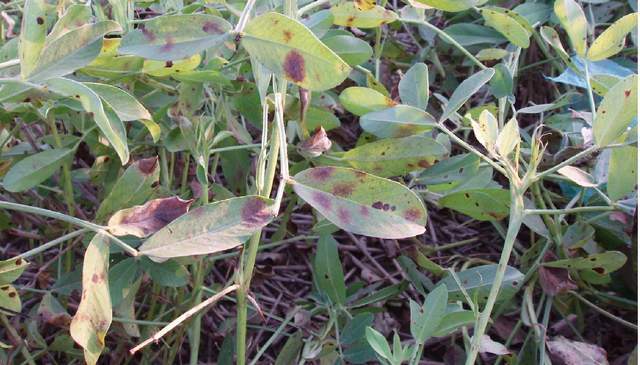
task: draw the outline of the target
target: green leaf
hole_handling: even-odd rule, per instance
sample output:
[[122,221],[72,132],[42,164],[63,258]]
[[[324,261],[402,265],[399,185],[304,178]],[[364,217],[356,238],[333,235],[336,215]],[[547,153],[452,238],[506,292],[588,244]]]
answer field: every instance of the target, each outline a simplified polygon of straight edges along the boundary
[[339,100],[346,110],[358,116],[362,116],[369,113],[386,109],[395,105],[393,100],[373,89],[365,87],[348,87],[342,91],[339,97]]
[[23,7],[22,21],[20,31],[19,53],[20,57],[20,69],[22,78],[24,79],[31,74],[38,61],[41,52],[44,45],[47,29],[47,2],[40,0],[26,0]]
[[91,16],[91,7],[83,4],[73,4],[68,7],[64,13],[54,25],[49,34],[45,40],[45,47],[49,45],[54,41],[70,31],[89,23]]
[[[507,41],[500,33],[489,27],[486,27],[478,24],[468,23],[458,23],[449,26],[443,30],[446,33],[462,46],[467,46],[481,44],[485,45],[488,44],[492,45],[505,42]],[[450,43],[447,39],[441,38],[445,43]]]
[[377,5],[369,10],[361,10],[356,7],[354,2],[348,1],[350,2],[342,2],[336,5],[332,6],[330,10],[333,16],[333,23],[340,26],[362,28],[377,28],[384,24],[392,23],[398,19],[397,13]]
[[314,261],[314,277],[320,291],[326,294],[333,303],[337,305],[341,305],[345,303],[346,293],[344,275],[338,251],[336,240],[330,234],[325,234],[320,237],[317,244],[317,249]]
[[403,137],[412,135],[431,130],[435,126],[436,122],[434,118],[429,113],[414,107],[406,105],[399,105],[383,110],[371,112],[364,115],[360,118],[360,124],[363,130],[381,138]]
[[122,121],[131,121],[143,119],[152,119],[150,114],[144,106],[129,93],[121,89],[107,84],[87,82],[83,84],[88,87],[96,94],[107,104],[110,106]]
[[446,312],[448,299],[448,293],[446,285],[439,285],[428,294],[422,307],[412,300],[410,302],[411,319],[410,326],[412,336],[418,344],[423,344],[427,339],[433,335],[439,326]]
[[161,263],[152,261],[145,258],[140,261],[143,269],[150,276],[154,283],[166,287],[182,287],[188,284],[190,276],[189,271],[182,265],[181,265],[174,260],[169,260]]
[[493,77],[495,71],[492,69],[484,69],[472,75],[462,82],[456,89],[446,105],[442,115],[440,118],[440,122],[445,121],[454,113],[474,94]]
[[636,147],[631,146],[616,148],[611,150],[611,154],[609,160],[607,190],[609,196],[614,202],[633,192],[635,188],[638,178],[637,164],[638,162],[638,151]]
[[520,142],[520,136],[518,124],[517,120],[513,117],[504,127],[500,132],[496,140],[496,145],[498,152],[503,158],[507,158],[509,154],[513,151]]
[[293,177],[294,190],[300,197],[312,206],[335,225],[347,231],[368,236],[391,239],[411,237],[423,233],[427,218],[426,209],[420,198],[404,186],[393,181],[378,177],[353,169],[338,167],[320,167],[304,170]]
[[337,35],[332,37],[324,38],[322,41],[341,58],[348,64],[351,66],[356,66],[366,62],[373,54],[373,50],[367,42],[353,36],[345,35]]
[[558,260],[556,261],[546,262],[542,265],[549,267],[571,269],[578,270],[592,270],[599,274],[607,274],[621,268],[627,260],[627,258],[622,252],[616,251],[608,251],[601,253],[593,254],[586,257],[582,257]]
[[449,12],[458,12],[466,10],[471,8],[476,5],[476,0],[415,0],[416,2],[438,9]]
[[569,64],[571,62],[569,56],[564,47],[556,30],[548,26],[544,26],[540,28],[540,34],[543,39],[555,50],[565,63]]
[[109,289],[111,301],[113,307],[118,307],[125,297],[137,278],[140,277],[139,272],[140,266],[139,261],[134,258],[130,257],[121,261],[109,269]]
[[400,97],[403,103],[417,108],[422,110],[426,109],[429,98],[429,77],[427,65],[423,63],[416,63],[411,67],[400,81],[398,85],[398,89]]
[[82,273],[82,298],[77,310],[70,324],[70,333],[75,342],[83,348],[86,364],[95,365],[105,345],[105,337],[112,321],[112,308],[109,290],[108,276],[109,266],[109,241],[106,235],[98,234],[91,241],[85,252]]
[[152,186],[159,181],[159,168],[157,156],[152,158],[140,159],[131,164],[118,179],[107,196],[102,202],[96,213],[96,221],[102,221],[107,217],[118,210],[134,205],[142,204],[150,197],[153,191]]
[[564,29],[565,29],[571,41],[571,43],[576,52],[580,57],[584,56],[587,49],[587,39],[588,23],[581,5],[574,0],[556,0],[554,4],[554,11]]
[[[456,273],[459,281],[472,299],[477,297],[478,303],[484,303],[489,293],[495,277],[498,264],[489,264],[475,267]],[[501,284],[501,288],[497,300],[501,301],[509,299],[517,293],[517,288],[524,278],[524,275],[514,267],[507,266],[506,272]],[[449,293],[449,301],[465,301],[464,295],[453,277],[450,274],[435,285],[445,284]]]
[[5,313],[3,314],[13,315],[21,312],[22,306],[21,300],[15,287],[11,285],[4,285],[0,287],[0,314]]
[[485,148],[488,152],[493,153],[495,150],[496,143],[498,138],[498,127],[497,120],[493,114],[485,108],[481,113],[477,121],[471,119],[471,124],[476,138]]
[[25,269],[29,264],[29,262],[19,257],[15,257],[7,260],[0,261],[0,285],[8,284],[16,280],[22,274]]
[[391,349],[384,336],[380,333],[371,327],[367,327],[365,331],[365,335],[368,343],[374,350],[378,354],[382,357],[388,360],[391,360],[393,356],[392,357]]
[[352,317],[346,325],[345,325],[340,334],[340,339],[343,344],[350,344],[357,341],[362,339],[365,334],[366,327],[370,326],[373,322],[374,317],[372,313],[360,313]]
[[112,21],[103,21],[95,24],[87,24],[74,29],[64,34],[44,47],[32,72],[28,75],[27,80],[34,82],[39,82],[58,77],[64,76],[91,63],[99,54],[102,46],[102,40],[105,34],[121,31],[119,24]]
[[217,16],[205,14],[180,14],[160,16],[138,24],[138,28],[124,35],[118,53],[134,55],[154,60],[169,61],[187,58],[206,49],[219,46],[228,39],[231,26],[227,21]]
[[513,95],[513,79],[511,74],[508,68],[504,63],[500,63],[494,67],[495,73],[494,77],[490,80],[490,86],[492,94],[497,98],[507,97]]
[[593,133],[597,145],[603,147],[614,142],[620,136],[624,133],[632,119],[637,115],[638,101],[637,103],[638,76],[634,74],[618,82],[605,94],[603,99],[598,108],[593,125]]
[[350,150],[342,155],[342,159],[355,168],[379,176],[384,177],[404,175],[411,171],[420,170],[432,166],[436,160],[440,160],[448,154],[448,149],[436,140],[430,137],[422,135],[408,137],[385,139],[365,144]]
[[110,116],[103,106],[101,99],[88,87],[74,80],[63,78],[55,78],[47,81],[47,85],[51,91],[78,100],[82,105],[84,109],[93,119],[103,134],[107,139],[118,155],[123,165],[129,160],[129,151],[127,143],[126,131],[123,122],[114,115]]
[[467,180],[471,177],[476,175],[479,167],[480,158],[470,153],[453,156],[440,162],[425,170],[416,178],[415,183],[428,185],[430,190],[436,192],[449,190],[460,184],[463,180]]
[[531,35],[527,29],[522,23],[515,19],[513,14],[517,14],[509,10],[497,7],[484,7],[479,10],[484,19],[485,24],[493,28],[499,32],[512,43],[517,46],[523,48],[528,48],[530,44],[529,39]]
[[503,189],[475,189],[460,191],[446,195],[439,200],[439,204],[444,207],[456,210],[478,220],[485,221],[500,220],[509,215],[510,195],[510,191]]
[[257,196],[245,196],[211,203],[192,210],[173,221],[147,239],[139,248],[140,253],[150,257],[153,261],[162,262],[169,258],[178,257],[209,254],[237,247],[246,241],[252,233],[260,230],[274,218],[273,201]]
[[250,55],[274,73],[305,89],[320,91],[329,89],[343,82],[350,73],[351,68],[329,48],[325,45],[307,28],[297,21],[278,13],[268,12],[253,19],[247,24],[242,40],[242,44]]
[[62,148],[58,149],[46,150],[27,157],[21,160],[11,167],[4,177],[3,182],[3,187],[10,192],[18,192],[27,190],[43,182],[55,173],[66,159],[73,155],[74,151],[73,149]]
[[602,33],[598,37],[593,43],[589,49],[587,55],[588,60],[597,61],[611,57],[621,51],[624,47],[626,35],[637,27],[637,22],[638,14],[636,13],[626,15],[615,22]]
[[437,329],[433,334],[434,337],[441,337],[450,335],[461,327],[466,326],[472,326],[475,322],[475,315],[473,311],[465,310],[460,310],[445,314],[440,323]]

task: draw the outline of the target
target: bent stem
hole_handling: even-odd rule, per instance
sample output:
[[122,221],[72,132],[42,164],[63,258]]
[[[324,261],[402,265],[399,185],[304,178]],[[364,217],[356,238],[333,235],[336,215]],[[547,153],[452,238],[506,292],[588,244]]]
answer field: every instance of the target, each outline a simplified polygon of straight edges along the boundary
[[504,244],[496,273],[485,307],[475,325],[473,337],[469,353],[466,360],[466,365],[474,365],[480,348],[481,340],[487,328],[494,305],[495,305],[514,245],[516,239],[524,218],[524,201],[523,196],[526,189],[526,185],[515,182],[511,182],[511,202],[509,224]]

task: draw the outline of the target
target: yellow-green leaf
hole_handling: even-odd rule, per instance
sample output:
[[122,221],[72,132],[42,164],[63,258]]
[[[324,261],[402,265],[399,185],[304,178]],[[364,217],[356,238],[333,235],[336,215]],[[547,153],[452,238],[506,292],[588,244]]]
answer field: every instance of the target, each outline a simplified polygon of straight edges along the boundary
[[637,162],[638,164],[638,149],[634,146],[625,146],[627,147],[616,148],[611,150],[608,172],[607,193],[612,200],[616,201],[633,192],[637,183],[638,179]]
[[365,114],[360,119],[360,124],[363,129],[379,138],[402,137],[408,136],[433,129],[436,122],[434,117],[424,111],[414,107],[406,105],[398,105],[394,107]]
[[112,321],[112,308],[108,282],[109,260],[109,241],[106,235],[98,234],[91,241],[85,252],[82,273],[82,294],[80,303],[70,325],[70,333],[75,342],[83,348],[85,360],[89,365],[95,365],[105,345],[105,337]]
[[179,74],[191,71],[198,67],[201,61],[201,57],[200,54],[196,54],[188,58],[180,60],[170,61],[145,60],[143,65],[142,72],[153,76],[160,77],[171,76],[169,75]]
[[476,5],[476,0],[415,0],[416,2],[438,9],[449,12],[458,12],[466,10]]
[[19,49],[21,74],[23,79],[30,75],[37,62],[44,44],[47,30],[47,25],[46,2],[42,0],[26,0],[23,9],[20,37]]
[[4,313],[9,315],[13,315],[16,313],[20,313],[22,308],[21,300],[15,287],[11,285],[4,285],[0,287],[0,313]]
[[637,27],[637,23],[638,13],[631,13],[619,19],[598,36],[589,49],[587,56],[588,59],[595,61],[606,59],[618,53],[624,48],[625,40],[627,34]]
[[597,145],[603,147],[615,141],[618,137],[624,133],[632,119],[636,117],[638,105],[637,97],[638,81],[638,76],[634,74],[616,83],[605,95],[597,110],[596,118],[593,124],[593,133]]
[[276,12],[270,12],[255,18],[248,23],[242,38],[242,44],[249,53],[253,57],[276,75],[283,77],[302,88],[317,91],[327,90],[343,82],[351,70],[350,66],[325,45],[306,27],[301,23]]
[[0,261],[0,285],[8,284],[16,280],[30,263],[19,257],[15,257],[7,260]]
[[333,16],[333,21],[335,25],[360,28],[376,28],[382,25],[396,21],[398,17],[396,13],[377,5],[369,10],[361,10],[357,8],[353,2],[343,2],[331,7],[331,12]]
[[508,39],[512,43],[517,46],[524,48],[528,48],[530,43],[529,39],[531,35],[527,29],[506,9],[494,7],[487,7],[479,9],[487,25],[495,29]]
[[556,0],[554,7],[554,11],[564,29],[567,33],[576,52],[580,56],[585,56],[587,45],[587,37],[588,25],[587,20],[581,5],[574,0]]
[[368,113],[385,109],[394,106],[395,102],[386,96],[373,89],[364,87],[349,87],[342,91],[339,97],[340,102],[346,110],[358,116],[361,116]]

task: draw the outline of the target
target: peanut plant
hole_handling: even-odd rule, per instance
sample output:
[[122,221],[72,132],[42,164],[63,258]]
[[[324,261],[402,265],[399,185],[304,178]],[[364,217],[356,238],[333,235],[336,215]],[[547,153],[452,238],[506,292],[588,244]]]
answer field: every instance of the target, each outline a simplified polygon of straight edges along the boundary
[[[588,318],[606,321],[637,341],[637,222],[637,5],[632,1],[557,0],[553,1],[420,0],[206,1],[72,1],[18,0],[1,3],[0,92],[0,224],[6,259],[0,262],[0,363],[128,363],[345,364],[349,363],[420,364],[427,360],[467,364],[606,364],[610,343],[595,344],[589,339]],[[274,286],[283,265],[305,272],[286,277],[291,286]],[[633,348],[614,348],[618,361],[634,361]],[[474,232],[452,243],[437,239],[465,229]],[[271,262],[284,255],[289,259],[265,276]],[[448,354],[458,349],[464,354],[454,362]],[[293,285],[306,285],[291,299]],[[275,310],[287,299],[285,314]],[[504,323],[517,316],[506,332]],[[212,332],[225,334],[212,342]]]

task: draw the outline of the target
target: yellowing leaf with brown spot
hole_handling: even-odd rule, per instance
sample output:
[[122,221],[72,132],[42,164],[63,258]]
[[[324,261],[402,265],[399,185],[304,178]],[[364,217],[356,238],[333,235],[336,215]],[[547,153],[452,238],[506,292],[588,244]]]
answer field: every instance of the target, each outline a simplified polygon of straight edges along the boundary
[[637,27],[637,23],[638,13],[632,13],[621,18],[614,23],[601,34],[598,37],[593,43],[589,49],[587,56],[590,60],[596,61],[605,59],[614,55],[621,51],[624,47],[626,35]]
[[97,234],[89,244],[85,253],[82,274],[82,298],[77,310],[70,324],[70,333],[75,342],[79,344],[84,350],[85,362],[90,365],[95,365],[105,345],[105,337],[112,321],[112,308],[108,282],[109,258],[109,244],[108,239],[105,235]]
[[242,38],[242,45],[253,58],[279,77],[283,77],[302,88],[314,91],[323,91],[334,87],[344,81],[351,71],[351,67],[322,42],[302,23],[278,13],[270,12],[252,19],[247,25]]
[[188,58],[172,61],[167,61],[145,60],[143,65],[142,72],[157,77],[163,77],[187,72],[193,70],[198,67],[201,61],[201,57],[200,54],[196,54]]
[[355,4],[350,2],[346,2],[332,6],[331,11],[333,17],[333,21],[335,25],[360,28],[377,28],[384,24],[392,23],[398,19],[397,14],[392,11],[377,5],[368,10],[360,10]]
[[110,218],[108,224],[109,230],[112,234],[120,236],[125,235],[133,235],[142,238],[156,232],[178,217],[187,212],[193,200],[183,200],[178,197],[170,197],[151,200],[143,205],[140,205],[118,211]]
[[576,52],[580,56],[584,56],[586,52],[587,44],[586,40],[587,36],[588,24],[582,7],[574,0],[556,0],[554,7],[554,11],[561,24],[566,31]]
[[354,6],[360,10],[369,10],[373,9],[376,5],[376,1],[374,0],[354,0]]

